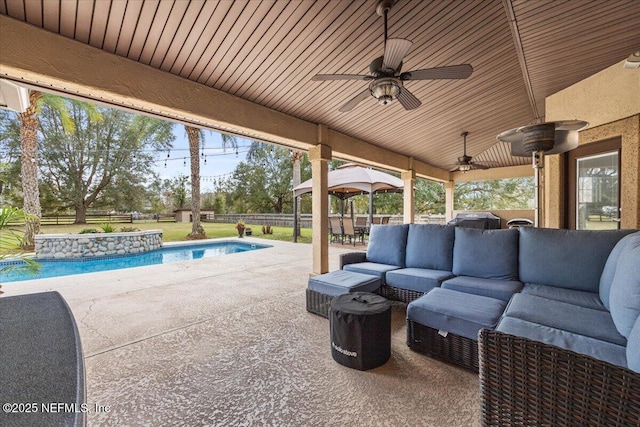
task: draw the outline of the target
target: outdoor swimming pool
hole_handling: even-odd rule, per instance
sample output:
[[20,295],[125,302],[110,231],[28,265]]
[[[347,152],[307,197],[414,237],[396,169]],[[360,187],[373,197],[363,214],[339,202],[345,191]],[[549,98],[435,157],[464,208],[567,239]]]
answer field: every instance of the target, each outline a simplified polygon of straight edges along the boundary
[[[222,242],[166,246],[162,249],[138,255],[118,256],[111,256],[68,261],[70,260],[38,260],[42,267],[37,275],[21,271],[10,271],[0,272],[0,283],[73,275],[160,264],[179,262],[267,248],[271,245],[247,243],[231,241]],[[0,271],[6,266],[20,264],[19,261],[0,262]]]

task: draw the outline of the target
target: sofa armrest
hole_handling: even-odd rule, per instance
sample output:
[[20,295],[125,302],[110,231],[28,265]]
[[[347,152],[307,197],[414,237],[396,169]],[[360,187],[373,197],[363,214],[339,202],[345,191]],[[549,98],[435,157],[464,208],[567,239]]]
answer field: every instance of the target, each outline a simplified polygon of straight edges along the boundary
[[479,333],[480,383],[483,426],[521,425],[581,425],[636,426],[640,417],[640,375],[628,369],[568,350],[525,338],[490,330],[484,329]]
[[344,265],[357,263],[366,261],[366,252],[358,251],[360,252],[353,252],[345,253],[340,255],[340,269],[344,268]]

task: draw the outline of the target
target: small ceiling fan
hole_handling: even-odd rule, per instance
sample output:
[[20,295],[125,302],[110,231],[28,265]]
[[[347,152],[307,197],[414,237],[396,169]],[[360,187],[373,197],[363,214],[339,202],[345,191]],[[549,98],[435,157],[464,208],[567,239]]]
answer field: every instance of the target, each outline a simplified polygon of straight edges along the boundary
[[466,150],[466,139],[469,132],[465,131],[460,134],[464,137],[463,148],[463,155],[459,157],[457,162],[452,169],[449,169],[450,172],[459,171],[465,173],[471,170],[478,169],[485,170],[491,168],[494,164],[485,164],[474,162],[472,157],[467,155]]
[[312,77],[311,81],[352,80],[359,80],[370,81],[369,87],[344,104],[338,111],[343,112],[349,112],[361,102],[371,95],[382,105],[387,105],[397,99],[406,110],[411,110],[419,107],[422,103],[403,85],[403,81],[442,79],[466,79],[473,73],[472,65],[464,64],[401,72],[403,57],[411,50],[412,42],[408,40],[396,38],[387,39],[387,15],[393,4],[393,0],[379,0],[376,6],[376,13],[384,18],[384,55],[375,59],[369,66],[370,75],[342,74],[318,74]]

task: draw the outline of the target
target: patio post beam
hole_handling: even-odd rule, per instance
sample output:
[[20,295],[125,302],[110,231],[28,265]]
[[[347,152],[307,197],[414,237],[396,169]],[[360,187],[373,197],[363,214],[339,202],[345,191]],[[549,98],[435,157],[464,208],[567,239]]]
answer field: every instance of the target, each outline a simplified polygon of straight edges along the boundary
[[318,145],[314,146],[309,149],[309,158],[312,168],[312,256],[313,260],[312,273],[314,275],[326,273],[329,271],[328,242],[328,211],[329,207],[328,192],[328,161],[331,160],[332,152],[331,148],[327,145],[328,139],[327,127],[323,125],[318,125]]
[[445,221],[447,222],[451,221],[453,217],[454,201],[454,195],[455,181],[449,181],[445,183]]
[[407,170],[401,172],[401,177],[404,182],[403,201],[403,223],[407,224],[414,223],[415,217],[415,193],[414,188],[416,175],[414,170]]

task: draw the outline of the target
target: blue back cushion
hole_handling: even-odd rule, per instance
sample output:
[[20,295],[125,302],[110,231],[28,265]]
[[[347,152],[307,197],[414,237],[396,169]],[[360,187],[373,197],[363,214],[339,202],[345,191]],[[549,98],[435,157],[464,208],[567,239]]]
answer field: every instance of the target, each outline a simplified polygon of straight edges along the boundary
[[640,316],[636,321],[634,326],[628,339],[626,351],[627,363],[627,367],[632,370],[636,372],[640,373]]
[[640,236],[635,236],[627,243],[619,257],[610,293],[610,310],[614,323],[620,334],[628,338],[635,323],[640,315]]
[[456,227],[455,234],[453,268],[453,273],[458,276],[471,276],[490,279],[511,280],[518,280],[518,229],[509,229],[487,230]]
[[621,253],[633,236],[640,236],[640,232],[638,232],[624,237],[614,247],[606,261],[599,283],[599,293],[601,301],[607,309],[610,309],[609,301],[610,297],[610,291],[619,257]]
[[406,250],[407,236],[409,227],[406,225],[374,225],[371,227],[370,236],[367,252],[367,260],[371,262],[394,265],[404,267]]
[[607,258],[618,241],[634,230],[610,230],[596,231],[551,229],[528,227],[520,227],[520,247],[519,270],[520,280],[525,283],[541,284],[592,292],[599,293],[599,283]]
[[455,227],[446,225],[418,224],[410,224],[407,239],[406,267],[411,268],[421,268],[438,270],[451,271],[453,264],[453,251],[455,231]]

